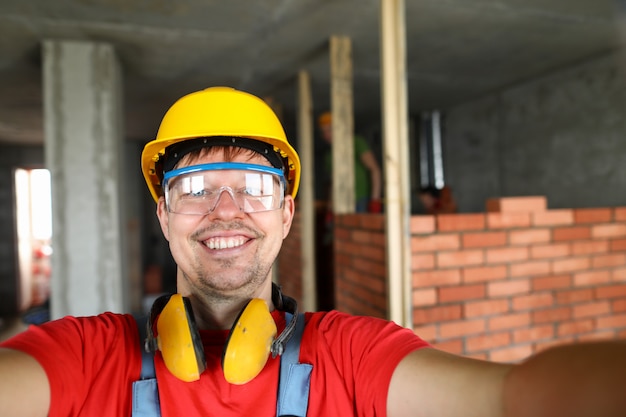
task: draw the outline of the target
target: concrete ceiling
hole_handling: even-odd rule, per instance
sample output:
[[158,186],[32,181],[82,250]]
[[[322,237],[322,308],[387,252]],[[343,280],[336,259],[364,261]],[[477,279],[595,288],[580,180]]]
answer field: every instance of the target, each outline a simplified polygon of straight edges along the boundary
[[[293,122],[296,112],[298,71],[307,70],[311,76],[315,113],[330,106],[328,42],[333,34],[352,38],[356,127],[380,118],[379,0],[0,0],[0,142],[41,144],[43,139],[40,44],[45,39],[60,39],[108,42],[115,46],[124,72],[126,128],[128,139],[144,141],[152,138],[166,109],[181,95],[213,85],[228,85],[280,102],[286,123]],[[620,28],[620,3],[607,0],[405,0],[406,11],[409,108],[411,113],[434,108],[444,109],[619,49],[624,41]]]

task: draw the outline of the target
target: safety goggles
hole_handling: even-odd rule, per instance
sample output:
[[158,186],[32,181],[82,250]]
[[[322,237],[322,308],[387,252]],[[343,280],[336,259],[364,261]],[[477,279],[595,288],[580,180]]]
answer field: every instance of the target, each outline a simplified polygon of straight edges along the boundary
[[164,174],[163,186],[167,210],[171,213],[197,215],[205,215],[214,211],[223,195],[227,192],[241,211],[248,213],[261,212],[279,209],[283,206],[286,181],[283,172],[279,169],[261,165],[227,162],[195,165],[173,170]]

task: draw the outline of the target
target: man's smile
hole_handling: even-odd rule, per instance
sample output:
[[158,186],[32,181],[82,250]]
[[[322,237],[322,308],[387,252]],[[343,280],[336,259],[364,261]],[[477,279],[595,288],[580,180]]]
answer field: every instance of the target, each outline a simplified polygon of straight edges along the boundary
[[243,245],[250,239],[243,236],[226,236],[222,237],[211,237],[203,243],[210,249],[216,249],[214,250],[235,248]]

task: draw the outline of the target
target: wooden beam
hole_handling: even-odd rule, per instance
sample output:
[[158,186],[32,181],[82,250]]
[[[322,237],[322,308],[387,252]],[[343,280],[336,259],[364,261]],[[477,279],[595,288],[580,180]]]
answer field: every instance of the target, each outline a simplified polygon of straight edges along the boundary
[[352,73],[351,40],[346,37],[332,36],[330,42],[331,89],[332,135],[332,201],[334,213],[341,214],[354,213],[355,209],[354,145]]
[[315,163],[314,158],[313,109],[310,78],[308,72],[301,70],[298,76],[298,124],[299,152],[302,170],[301,175],[301,184],[299,190],[299,204],[301,215],[302,276],[302,311],[317,311],[316,266],[315,239],[311,237],[315,236],[314,168]]
[[412,326],[410,241],[410,183],[408,151],[408,117],[405,30],[405,9],[403,0],[381,0],[381,61],[382,75],[381,92],[382,100],[385,195],[387,252],[388,318],[399,324],[408,327]]

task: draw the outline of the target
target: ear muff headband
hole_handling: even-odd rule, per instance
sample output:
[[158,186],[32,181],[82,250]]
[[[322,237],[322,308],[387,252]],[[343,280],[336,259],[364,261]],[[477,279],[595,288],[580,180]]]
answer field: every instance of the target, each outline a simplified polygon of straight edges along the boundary
[[[295,300],[282,294],[279,287],[273,283],[272,292],[272,300],[277,309],[291,313],[293,317],[278,337],[276,325],[265,301],[261,299],[253,299],[244,307],[235,321],[225,345],[222,361],[225,379],[231,384],[245,384],[258,375],[266,364],[271,352],[273,357],[283,354],[285,345],[294,331],[298,315]],[[153,304],[148,325],[148,338],[146,342],[146,350],[153,351],[160,350],[167,368],[176,377],[187,382],[198,380],[201,374],[207,367],[202,343],[189,300],[179,294],[160,296]]]

